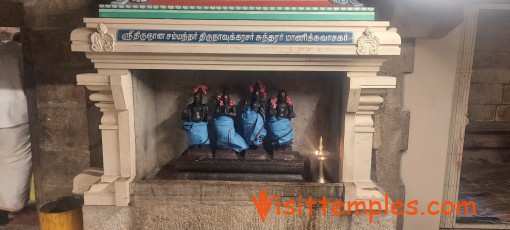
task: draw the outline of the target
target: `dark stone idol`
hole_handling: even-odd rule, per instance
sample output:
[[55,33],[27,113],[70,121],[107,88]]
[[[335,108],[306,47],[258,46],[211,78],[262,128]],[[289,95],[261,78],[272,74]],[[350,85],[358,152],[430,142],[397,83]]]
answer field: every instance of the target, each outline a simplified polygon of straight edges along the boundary
[[214,125],[216,130],[217,136],[217,145],[218,149],[216,150],[215,157],[217,159],[237,159],[236,151],[238,153],[243,151],[248,148],[248,146],[243,138],[235,131],[234,124],[234,119],[236,115],[235,101],[232,99],[230,97],[228,89],[224,89],[222,94],[218,95],[216,101],[217,105],[216,107]]
[[187,134],[188,140],[188,149],[185,154],[187,159],[201,159],[212,158],[212,152],[209,146],[210,143],[208,133],[207,125],[211,117],[208,106],[202,102],[203,96],[207,91],[207,86],[203,85],[199,85],[194,88],[193,103],[189,104],[182,114],[183,123],[182,128]]
[[294,151],[292,151],[293,137],[294,136],[291,123],[292,118],[296,117],[295,113],[294,113],[292,101],[285,90],[280,90],[277,97],[270,100],[270,106],[269,111],[270,117],[268,121],[268,127],[273,147],[273,158],[277,159],[281,158],[287,160],[292,158]]
[[250,97],[246,99],[243,108],[242,118],[244,139],[250,148],[245,152],[245,159],[262,160],[267,159],[267,154],[263,148],[263,140],[267,133],[265,126],[265,113],[267,105],[265,100],[266,96],[265,86],[259,81],[257,81],[249,87],[250,93]]

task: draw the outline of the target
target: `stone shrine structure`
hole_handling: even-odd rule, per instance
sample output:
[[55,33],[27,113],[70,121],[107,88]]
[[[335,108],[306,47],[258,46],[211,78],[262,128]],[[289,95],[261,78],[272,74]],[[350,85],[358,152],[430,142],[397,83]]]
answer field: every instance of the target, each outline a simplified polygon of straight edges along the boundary
[[[262,189],[284,193],[284,197],[301,195],[318,197],[325,196],[346,202],[355,201],[368,204],[369,200],[385,201],[384,192],[370,179],[374,122],[372,116],[384,101],[382,95],[397,84],[395,78],[377,74],[387,57],[400,54],[401,39],[395,28],[388,28],[390,22],[378,21],[308,20],[231,20],[84,18],[85,27],[74,30],[71,36],[73,52],[82,52],[94,63],[97,73],[77,74],[77,83],[92,91],[90,98],[103,113],[100,126],[103,146],[103,172],[99,178],[86,171],[75,178],[75,190],[82,188],[85,200],[84,215],[86,224],[107,226],[112,223],[94,222],[95,217],[113,211],[123,226],[135,225],[149,229],[156,224],[144,219],[144,213],[160,211],[168,228],[185,227],[185,216],[192,212],[198,216],[206,214],[211,208],[225,206],[216,214],[222,218],[241,219],[241,215],[251,216],[231,225],[260,222],[249,197]],[[169,157],[161,163],[161,144],[153,138],[151,133],[155,132],[158,110],[171,109],[157,104],[157,97],[175,92],[149,84],[151,75],[158,73],[158,81],[163,81],[168,70],[222,71],[276,72],[283,71],[295,71],[307,77],[333,83],[330,116],[331,130],[314,130],[327,134],[331,161],[327,162],[330,184],[284,182],[256,182],[152,179],[164,164],[176,157]],[[387,229],[396,227],[396,217],[391,216],[377,216],[374,229]],[[317,221],[319,227],[347,225],[347,218],[321,217],[331,221]],[[264,226],[283,226],[284,222],[272,213]],[[305,140],[304,127],[295,127],[296,142]],[[309,216],[295,217],[296,228]],[[332,78],[321,78],[319,72],[338,74]],[[166,140],[169,145],[180,145],[178,138]],[[297,151],[311,156],[312,152],[298,146]],[[203,223],[213,228],[219,224],[205,219]],[[361,225],[368,224],[368,220],[349,220]],[[292,92],[294,103],[300,98],[299,92]],[[182,84],[192,87],[192,79],[185,79]],[[131,216],[134,211],[140,215]]]

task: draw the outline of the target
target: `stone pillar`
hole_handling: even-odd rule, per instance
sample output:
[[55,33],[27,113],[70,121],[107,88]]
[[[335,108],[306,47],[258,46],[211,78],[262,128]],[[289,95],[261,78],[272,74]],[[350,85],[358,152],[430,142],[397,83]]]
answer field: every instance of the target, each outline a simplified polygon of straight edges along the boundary
[[77,77],[77,84],[86,86],[86,88],[96,93],[91,94],[89,98],[91,101],[96,102],[95,106],[99,108],[102,113],[101,122],[99,129],[101,130],[102,138],[103,147],[103,161],[104,169],[103,167],[104,174],[101,178],[101,181],[108,182],[114,182],[120,175],[120,161],[118,137],[118,126],[117,113],[113,101],[113,97],[109,80],[111,78],[107,75],[91,74],[79,74]]
[[382,192],[372,181],[370,177],[371,171],[372,147],[374,132],[374,122],[372,117],[375,112],[383,102],[382,95],[387,92],[387,88],[394,88],[396,84],[395,78],[389,77],[376,76],[376,72],[368,72],[358,73],[350,72],[347,74],[348,80],[348,86],[345,97],[347,98],[345,116],[343,141],[344,145],[341,154],[341,173],[340,177],[345,187],[345,202],[354,201],[383,200],[385,195]]
[[14,9],[4,8],[6,1],[0,1],[0,11],[7,10],[11,13],[6,16],[13,15],[22,23],[21,28],[23,44],[24,73],[26,92],[28,101],[32,144],[33,168],[37,205],[43,205],[60,197],[72,195],[72,188],[73,176],[90,166],[90,144],[88,134],[87,102],[84,87],[76,86],[75,77],[77,73],[91,72],[94,66],[81,54],[72,53],[70,48],[69,35],[74,28],[83,25],[82,18],[95,15],[94,0],[79,0],[71,2],[64,0],[33,0],[28,1],[15,1],[23,5],[23,13]]
[[0,27],[21,27],[23,23],[23,18],[19,16],[23,14],[23,4],[12,1],[4,1],[1,3],[0,12]]
[[[102,134],[103,158],[103,174],[100,178],[100,182],[89,181],[91,187],[88,191],[84,192],[85,205],[108,205],[127,206],[129,202],[129,184],[134,172],[134,147],[134,134],[134,127],[132,111],[132,95],[131,76],[129,71],[125,70],[100,70],[98,74],[81,74],[77,75],[77,84],[85,86],[94,93],[90,95],[90,100],[96,102],[96,105],[103,114],[99,128]],[[84,178],[85,175],[91,176],[84,172],[76,177],[74,183],[80,184],[87,183]]]

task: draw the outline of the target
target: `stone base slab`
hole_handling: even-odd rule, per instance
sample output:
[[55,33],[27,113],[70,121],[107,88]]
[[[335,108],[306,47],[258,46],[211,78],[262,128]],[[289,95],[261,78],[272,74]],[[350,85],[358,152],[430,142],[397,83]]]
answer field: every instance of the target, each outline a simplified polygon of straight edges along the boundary
[[305,166],[303,157],[301,155],[296,159],[291,161],[275,160],[271,160],[269,159],[264,161],[258,160],[247,160],[246,158],[241,160],[219,160],[215,159],[193,160],[189,160],[182,158],[175,162],[175,170],[183,172],[201,172],[205,173],[210,172],[219,173],[217,172],[230,173],[265,173],[296,174],[300,175],[304,173]]
[[[133,182],[132,187],[133,192],[130,207],[84,206],[84,229],[247,229],[362,229],[389,230],[396,229],[397,217],[392,215],[376,215],[371,224],[368,215],[334,215],[331,211],[331,205],[328,205],[328,214],[322,215],[322,205],[313,205],[311,217],[308,208],[304,203],[302,215],[298,215],[297,211],[292,215],[277,214],[276,207],[276,201],[296,200],[300,194],[306,199],[311,195],[315,201],[324,196],[331,201],[343,200],[343,185],[339,183],[324,184],[308,183],[247,182],[191,181],[170,181],[153,180],[147,181]],[[266,190],[269,196],[276,195],[275,200],[263,222],[252,200],[253,194],[258,201],[262,189]],[[282,208],[282,212],[288,209]]]
[[214,159],[221,160],[234,160],[239,159],[239,157],[235,152],[235,151],[227,149],[219,149],[217,150],[216,150],[214,155]]
[[230,181],[252,181],[283,182],[303,182],[303,176],[299,174],[275,174],[253,173],[213,173],[181,172],[177,172],[175,177],[179,180],[207,180]]

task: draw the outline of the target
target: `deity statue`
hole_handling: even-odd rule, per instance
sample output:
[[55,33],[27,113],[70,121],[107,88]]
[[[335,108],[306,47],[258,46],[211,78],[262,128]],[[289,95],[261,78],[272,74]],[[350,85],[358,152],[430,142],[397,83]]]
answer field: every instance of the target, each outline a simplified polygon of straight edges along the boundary
[[245,159],[255,159],[260,160],[267,159],[267,155],[262,146],[264,137],[268,134],[265,128],[265,122],[266,100],[265,102],[266,94],[265,87],[260,81],[256,81],[249,89],[251,94],[249,99],[246,99],[243,109],[242,120],[244,137],[247,143],[250,148],[245,155]]
[[229,91],[228,89],[224,89],[222,94],[218,95],[216,99],[217,105],[215,113],[215,117],[214,124],[216,129],[217,135],[217,145],[218,149],[216,150],[215,159],[237,159],[236,152],[239,153],[243,151],[248,148],[248,146],[243,138],[235,131],[234,124],[234,119],[237,115],[236,112],[235,101],[230,98]]
[[270,100],[270,107],[269,111],[270,117],[268,121],[268,128],[269,130],[274,152],[273,153],[273,158],[275,158],[275,154],[291,152],[292,150],[293,136],[293,132],[291,124],[291,119],[296,116],[293,110],[293,106],[292,101],[285,90],[280,90],[277,97]]
[[183,123],[182,128],[187,134],[188,138],[188,148],[187,153],[190,158],[212,158],[212,153],[209,147],[210,141],[208,136],[208,132],[207,125],[209,120],[211,120],[211,115],[209,114],[209,110],[208,105],[202,103],[203,95],[207,93],[207,86],[200,84],[194,88],[193,103],[189,104],[182,114]]

